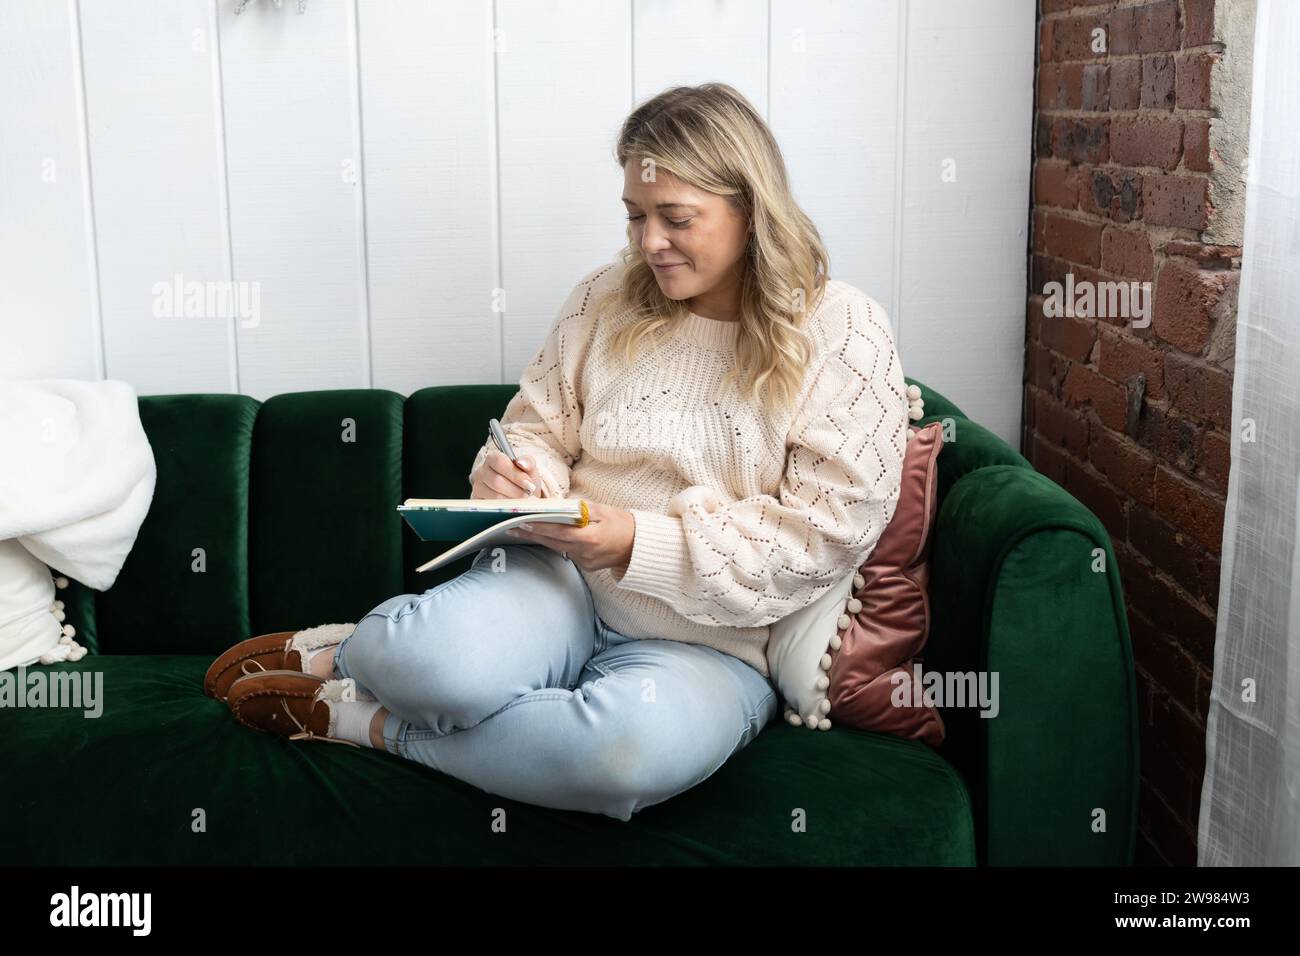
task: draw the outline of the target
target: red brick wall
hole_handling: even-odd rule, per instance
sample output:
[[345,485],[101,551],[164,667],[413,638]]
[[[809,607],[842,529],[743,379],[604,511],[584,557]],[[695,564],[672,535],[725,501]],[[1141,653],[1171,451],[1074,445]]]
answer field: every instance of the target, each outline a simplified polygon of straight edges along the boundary
[[[1032,218],[1032,270],[1027,323],[1024,451],[1037,468],[1069,490],[1100,517],[1112,535],[1126,592],[1136,662],[1142,750],[1138,864],[1194,864],[1220,568],[1220,545],[1229,462],[1230,372],[1240,249],[1206,244],[1203,233],[1215,215],[1213,182],[1217,162],[1209,147],[1211,64],[1224,50],[1213,38],[1214,0],[1092,3],[1040,0]],[[1068,274],[1077,282],[1150,281],[1155,297],[1148,328],[1123,317],[1044,316],[1044,288]],[[1106,52],[1093,51],[1094,28],[1105,30]]]

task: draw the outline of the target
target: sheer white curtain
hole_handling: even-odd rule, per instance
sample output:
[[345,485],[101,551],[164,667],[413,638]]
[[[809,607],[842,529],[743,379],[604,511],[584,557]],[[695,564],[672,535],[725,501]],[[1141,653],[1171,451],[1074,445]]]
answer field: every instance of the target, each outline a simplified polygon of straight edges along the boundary
[[1296,549],[1300,510],[1300,4],[1290,0],[1261,0],[1257,12],[1245,229],[1233,403],[1234,433],[1225,527],[1213,690],[1207,725],[1207,758],[1199,825],[1200,865],[1300,865],[1300,552]]

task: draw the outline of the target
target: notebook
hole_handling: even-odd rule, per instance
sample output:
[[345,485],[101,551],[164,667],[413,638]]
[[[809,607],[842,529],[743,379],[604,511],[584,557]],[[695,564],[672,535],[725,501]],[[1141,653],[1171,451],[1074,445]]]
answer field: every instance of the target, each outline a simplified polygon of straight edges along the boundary
[[417,572],[432,570],[486,547],[508,544],[530,543],[505,533],[511,528],[524,523],[552,522],[581,527],[589,522],[588,504],[580,498],[438,499],[421,499],[411,498],[396,509],[420,539],[426,541],[460,541],[460,543],[417,568]]

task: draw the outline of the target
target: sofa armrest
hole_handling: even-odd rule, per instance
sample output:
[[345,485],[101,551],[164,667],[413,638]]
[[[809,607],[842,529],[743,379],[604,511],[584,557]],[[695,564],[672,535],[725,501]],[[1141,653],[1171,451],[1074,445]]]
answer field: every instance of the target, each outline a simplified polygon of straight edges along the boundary
[[925,672],[986,675],[987,687],[997,689],[997,716],[981,717],[979,705],[940,708],[948,733],[941,751],[965,777],[973,802],[980,863],[992,865],[1129,865],[1132,861],[1137,820],[1138,744],[1135,678],[1122,588],[1110,539],[1100,521],[1064,489],[1036,471],[1012,463],[978,467],[957,479],[943,501],[936,523],[932,556],[932,630],[924,661]]

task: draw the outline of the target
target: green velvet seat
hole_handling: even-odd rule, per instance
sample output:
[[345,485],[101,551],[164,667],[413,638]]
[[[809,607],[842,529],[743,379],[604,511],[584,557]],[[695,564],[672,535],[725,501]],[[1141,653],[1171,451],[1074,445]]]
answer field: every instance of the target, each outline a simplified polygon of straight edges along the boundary
[[[818,733],[776,721],[699,786],[624,821],[512,802],[408,760],[334,744],[295,744],[245,729],[201,690],[202,674],[217,652],[256,633],[356,619],[393,593],[426,589],[468,567],[468,559],[428,576],[411,570],[439,548],[413,539],[392,510],[405,497],[464,497],[470,460],[515,387],[488,385],[427,388],[406,398],[380,390],[342,390],[283,395],[262,403],[229,394],[142,397],[141,415],[158,463],[158,488],[138,541],[112,590],[98,594],[76,585],[64,593],[69,619],[92,652],[79,662],[32,670],[102,679],[102,714],[69,708],[0,708],[0,765],[13,780],[10,812],[0,816],[5,862],[13,864],[551,864],[1113,865],[1131,863],[1136,826],[1137,744],[1133,667],[1122,594],[1109,538],[1093,514],[941,395],[926,388],[927,409],[950,433],[940,460],[940,500],[932,570],[933,629],[925,669],[999,672],[999,715],[987,720],[974,708],[943,708],[948,737],[941,748],[841,727]],[[506,834],[491,828],[496,807],[509,812]]]

